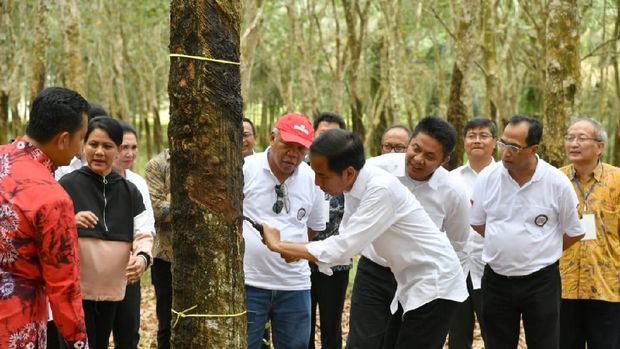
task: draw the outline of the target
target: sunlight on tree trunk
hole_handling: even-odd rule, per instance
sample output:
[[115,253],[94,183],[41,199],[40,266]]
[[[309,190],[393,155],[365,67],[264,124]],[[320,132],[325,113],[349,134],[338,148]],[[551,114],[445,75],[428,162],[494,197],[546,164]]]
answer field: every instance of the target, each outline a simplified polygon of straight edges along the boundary
[[[241,145],[242,139],[242,103],[239,65],[204,61],[190,58],[171,57],[169,85],[171,121],[169,128],[169,138],[171,149],[171,172],[173,232],[173,309],[180,311],[194,307],[189,313],[222,315],[216,318],[192,317],[180,319],[173,331],[172,345],[176,348],[247,348],[243,264],[243,243],[241,231],[242,193],[243,186]],[[240,55],[239,1],[196,0],[192,2],[173,0],[171,6],[170,52],[174,53],[239,62]]]
[[558,0],[549,2],[549,13],[547,21],[546,42],[547,51],[546,64],[546,78],[544,91],[544,154],[549,163],[557,167],[564,165],[565,161],[564,141],[563,137],[570,122],[570,118],[577,115],[578,107],[578,92],[580,85],[580,43],[579,20],[577,0]]

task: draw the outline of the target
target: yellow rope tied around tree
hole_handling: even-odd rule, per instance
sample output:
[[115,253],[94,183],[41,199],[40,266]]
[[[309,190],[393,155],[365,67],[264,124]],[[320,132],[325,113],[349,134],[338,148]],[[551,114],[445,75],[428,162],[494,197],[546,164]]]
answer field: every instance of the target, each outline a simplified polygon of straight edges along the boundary
[[182,311],[178,312],[173,309],[172,308],[172,312],[177,316],[172,326],[173,329],[181,318],[197,317],[206,318],[219,318],[236,317],[241,316],[247,313],[247,310],[239,313],[233,314],[187,314],[192,310],[193,310],[199,306],[195,305]]
[[218,59],[196,56],[181,54],[172,53],[168,56],[173,57],[177,57],[193,59],[207,61],[215,62],[220,63],[236,65],[240,65],[240,62],[236,62]]

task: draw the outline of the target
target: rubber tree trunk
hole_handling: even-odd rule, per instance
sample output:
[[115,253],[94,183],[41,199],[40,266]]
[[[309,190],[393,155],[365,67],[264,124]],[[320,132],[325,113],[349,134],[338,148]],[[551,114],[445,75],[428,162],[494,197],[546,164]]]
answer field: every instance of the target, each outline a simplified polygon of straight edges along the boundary
[[233,62],[239,62],[239,1],[196,0],[192,1],[172,0],[171,8],[170,52],[180,54],[225,60],[231,63],[221,63],[184,57],[171,57],[169,87],[171,120],[169,130],[169,140],[171,148],[171,203],[174,259],[172,263],[173,287],[173,309],[179,311],[194,308],[186,312],[196,317],[180,317],[173,330],[172,345],[176,348],[246,348],[246,322],[244,294],[243,251],[241,228],[242,194],[243,187],[241,145],[242,141],[242,102],[240,86],[240,67]]

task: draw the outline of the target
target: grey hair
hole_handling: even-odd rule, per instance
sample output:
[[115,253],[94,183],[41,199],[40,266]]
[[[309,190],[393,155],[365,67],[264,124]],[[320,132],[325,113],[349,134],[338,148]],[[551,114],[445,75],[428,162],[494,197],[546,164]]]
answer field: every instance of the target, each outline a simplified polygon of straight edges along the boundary
[[607,132],[606,131],[603,125],[598,121],[594,119],[585,117],[578,117],[580,118],[575,118],[572,122],[570,126],[571,127],[578,122],[584,121],[592,125],[594,129],[595,133],[595,137],[597,141],[602,143],[607,144],[608,138]]

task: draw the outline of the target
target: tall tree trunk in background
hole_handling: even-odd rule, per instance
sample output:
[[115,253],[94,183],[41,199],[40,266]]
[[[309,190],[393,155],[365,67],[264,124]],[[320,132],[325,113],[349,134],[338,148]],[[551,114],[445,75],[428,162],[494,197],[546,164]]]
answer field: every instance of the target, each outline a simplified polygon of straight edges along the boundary
[[13,99],[13,100],[9,102],[11,106],[10,108],[11,112],[12,122],[13,128],[12,126],[13,135],[20,135],[24,133],[24,124],[20,116],[18,107],[19,101],[18,99]]
[[254,53],[258,44],[260,36],[259,35],[260,29],[263,19],[263,14],[264,0],[255,0],[253,1],[247,1],[243,2],[244,21],[248,24],[243,33],[240,40],[241,64],[241,89],[244,102],[244,109],[247,108],[244,101],[249,101],[249,94],[251,83],[252,73],[252,69],[254,61]]
[[378,156],[381,152],[381,142],[383,134],[389,123],[389,115],[391,111],[388,104],[389,94],[388,79],[386,75],[389,74],[386,68],[388,60],[388,42],[389,38],[384,35],[382,35],[378,42],[371,44],[370,50],[373,56],[370,60],[371,63],[369,87],[372,103],[369,103],[368,119],[369,127],[364,140],[364,145],[367,155],[372,156]]
[[[171,57],[169,85],[171,121],[169,131],[171,155],[171,171],[174,263],[173,268],[173,309],[179,311],[194,307],[189,313],[222,315],[216,318],[181,318],[173,331],[172,345],[176,348],[247,348],[243,264],[243,245],[241,229],[243,180],[241,147],[242,139],[242,107],[240,69],[238,65],[175,57]],[[240,56],[239,48],[240,32],[239,0],[200,0],[192,1],[172,0],[171,6],[170,52],[239,62]]]
[[84,72],[82,62],[80,20],[80,15],[76,0],[62,0],[61,5],[64,30],[64,34],[65,72],[65,86],[78,92],[84,95],[85,91]]
[[476,24],[478,23],[479,5],[479,1],[473,0],[464,0],[458,4],[455,4],[455,14],[454,18],[458,18],[455,43],[456,47],[455,54],[448,107],[447,119],[456,129],[458,135],[455,149],[446,168],[453,169],[461,165],[463,161],[464,151],[462,139],[463,139],[463,130],[466,123],[472,116],[471,86],[470,79],[471,70],[473,62],[478,52],[478,44],[476,41]]
[[140,117],[140,119],[143,125],[145,135],[144,139],[146,139],[146,147],[147,159],[151,159],[153,155],[153,150],[152,141],[151,130],[149,122],[147,115],[149,114],[145,113],[144,113],[142,117]]
[[152,106],[153,118],[153,137],[155,149],[155,154],[159,154],[163,149],[163,133],[160,116],[159,109],[157,101],[156,101],[154,106]]
[[297,2],[291,1],[286,3],[287,12],[290,37],[291,44],[296,48],[299,57],[300,71],[300,82],[301,96],[296,97],[302,101],[301,112],[310,117],[317,115],[320,109],[319,104],[317,86],[313,70],[315,65],[315,61],[313,57],[314,53],[312,42],[312,35],[305,34],[304,23],[308,23],[308,25],[312,26],[311,22],[305,20],[305,15],[299,15],[297,9]]
[[484,117],[494,120],[498,119],[500,112],[505,113],[505,109],[500,106],[504,104],[500,97],[499,88],[498,69],[496,41],[496,11],[497,3],[493,0],[483,0],[481,3],[481,12],[482,36],[483,40],[482,51],[484,59],[485,96],[484,111]]
[[544,154],[548,162],[557,167],[564,165],[565,161],[564,141],[563,137],[569,124],[571,117],[577,115],[578,107],[578,91],[580,87],[580,43],[579,20],[577,0],[563,0],[549,2],[549,13],[547,21],[546,40],[546,78],[544,91]]
[[[611,162],[616,166],[620,166],[620,123],[618,120],[618,113],[609,115],[615,119],[614,148],[611,152],[612,158]],[[616,105],[620,105],[620,69],[618,61],[618,55],[614,53],[611,57],[614,68],[614,76],[615,94],[617,101]],[[616,17],[614,25],[614,38],[618,38],[620,34],[620,0],[616,0]],[[618,40],[614,40],[614,52],[618,52]],[[610,142],[606,145],[609,146]]]
[[362,140],[365,139],[366,130],[363,121],[363,104],[360,92],[358,86],[358,79],[363,47],[366,37],[369,1],[342,0],[344,10],[347,29],[347,46],[349,50],[349,55],[350,63],[347,71],[348,79],[348,87],[350,98],[351,124],[350,127],[351,131],[357,134]]
[[9,112],[9,93],[10,89],[9,82],[9,77],[13,55],[10,34],[11,19],[10,17],[12,1],[0,1],[0,57],[4,57],[0,61],[0,144],[5,144],[8,142],[9,126],[8,120]]
[[49,44],[49,30],[48,26],[49,0],[40,0],[37,7],[35,27],[35,31],[34,42],[32,48],[31,61],[31,72],[29,82],[29,99],[31,103],[36,96],[45,86],[47,52],[47,47]]
[[116,104],[118,108],[113,116],[126,121],[131,121],[131,116],[125,83],[125,72],[124,65],[126,64],[123,53],[125,44],[121,29],[123,24],[121,16],[121,10],[118,5],[116,0],[106,2],[108,5],[108,11],[110,22],[109,29],[114,39],[112,41],[112,53],[111,57],[112,75]]

